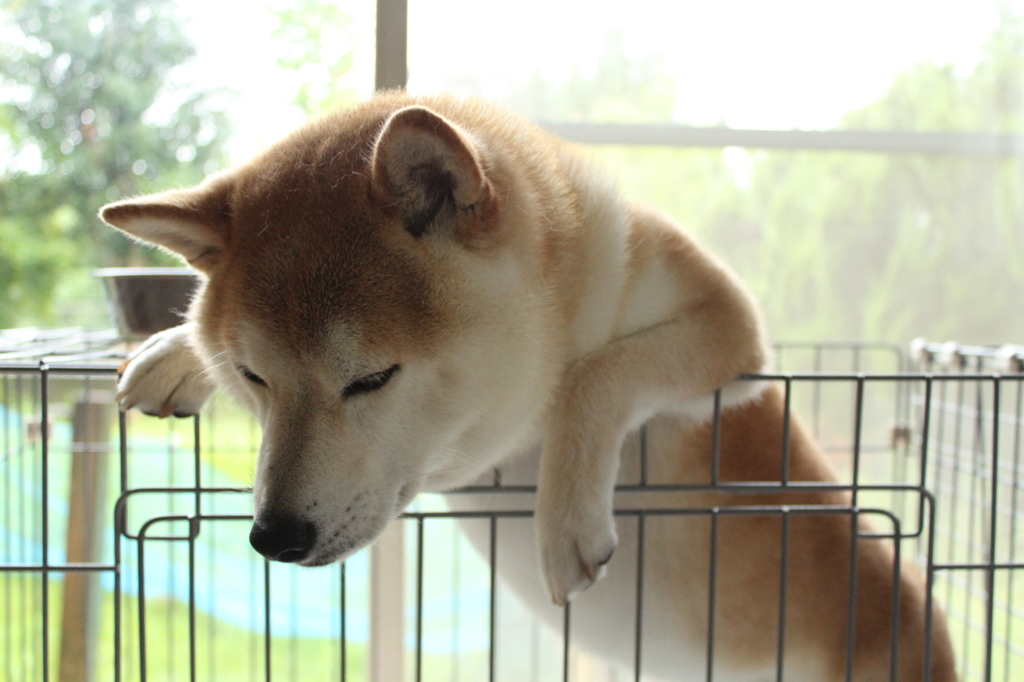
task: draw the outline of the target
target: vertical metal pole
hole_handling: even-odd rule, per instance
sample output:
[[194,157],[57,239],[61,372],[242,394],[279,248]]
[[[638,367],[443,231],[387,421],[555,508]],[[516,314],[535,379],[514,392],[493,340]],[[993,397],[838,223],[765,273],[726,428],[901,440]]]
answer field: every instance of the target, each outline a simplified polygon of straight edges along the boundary
[[[66,547],[68,564],[98,561],[102,550],[102,531],[105,519],[106,479],[110,446],[108,436],[114,402],[112,394],[105,391],[90,391],[87,399],[75,404],[73,415],[73,437]],[[90,682],[95,679],[96,650],[100,611],[99,574],[69,571],[64,578],[63,610],[61,630],[58,679],[62,682]]]
[[[209,551],[207,558],[207,570],[208,598],[206,610],[206,626],[205,640],[208,644],[207,649],[207,679],[214,679],[217,668],[217,601],[218,587],[216,579],[218,558],[217,524],[208,526],[208,536],[207,540]],[[214,427],[213,412],[204,422],[209,441],[208,445],[204,442],[203,447],[207,448],[211,456],[216,452],[214,436],[217,432]],[[196,479],[197,489],[202,487],[198,469],[200,450],[200,422],[197,414],[195,424],[195,442],[197,453],[197,464]],[[210,498],[210,513],[215,515],[218,504],[216,495]],[[200,516],[199,495],[197,495],[196,508],[196,517]]]
[[[3,414],[4,446],[3,455],[0,459],[3,465],[0,477],[4,482],[4,502],[3,528],[10,529],[14,528],[12,510],[13,486],[14,477],[10,471],[10,464],[14,457],[11,440],[11,393],[9,376],[3,375]],[[12,575],[5,572],[3,576],[4,592],[4,653],[5,667],[7,679],[14,679],[14,661],[12,641],[13,633],[12,598]],[[5,555],[9,554],[14,548],[7,544]]]
[[405,630],[404,613],[404,523],[398,519],[389,525],[370,549],[370,615],[369,682],[400,682],[404,677],[404,634]]
[[289,665],[290,675],[289,679],[293,682],[298,679],[299,675],[298,629],[299,615],[299,604],[298,585],[299,577],[296,570],[289,571],[290,585],[289,612],[291,629],[289,635]]
[[[36,505],[30,502],[30,492],[38,489],[38,483],[35,462],[35,439],[29,435],[27,450],[23,442],[17,451],[25,455],[20,457],[20,480],[28,483],[28,488],[23,484],[18,487],[18,500],[15,507],[21,510],[19,515],[20,525],[20,560],[24,562],[35,561],[36,557],[31,548],[31,541],[36,532]],[[35,629],[35,618],[38,613],[38,608],[35,603],[36,597],[32,588],[33,582],[28,575],[22,575],[20,581],[21,613],[26,614],[25,620],[20,629],[20,651],[35,653],[34,642],[31,634]],[[23,409],[22,414],[31,414],[38,403],[38,392],[35,382],[31,382],[29,388],[28,411]],[[39,662],[33,655],[32,669],[35,677]],[[19,381],[17,404],[24,405]]]
[[[201,503],[201,427],[199,415],[194,415],[193,420],[193,434],[194,513],[189,525],[188,550],[189,576],[188,584],[189,598],[188,624],[189,628],[189,666],[191,682],[195,682],[197,673],[196,630],[196,596],[195,583],[196,561],[195,543],[200,531]],[[215,648],[212,641],[209,641],[210,651]],[[211,553],[215,550],[211,544]]]
[[407,82],[407,30],[408,8],[407,0],[377,0],[376,43],[375,85],[376,91],[398,88],[405,89]]
[[713,448],[712,457],[711,484],[716,487],[719,483],[721,448],[721,388],[715,390],[714,399],[713,422],[712,447]]
[[271,597],[271,568],[269,560],[264,559],[264,622],[265,636],[264,640],[265,672],[265,682],[271,682],[272,660],[272,632],[271,628],[272,624]]
[[846,654],[846,682],[853,682],[854,676],[856,633],[856,608],[858,592],[858,539],[859,513],[855,504],[851,511],[851,527],[850,560],[849,566],[850,572],[850,577],[848,589],[848,608]]
[[[855,412],[854,416],[852,490],[850,562],[850,577],[848,597],[848,605],[846,678],[847,682],[852,682],[854,673],[856,629],[856,610],[858,590],[858,576],[859,496],[861,449],[861,436],[863,420],[863,407],[865,382],[862,374],[857,379],[855,390]],[[855,357],[859,365],[859,355]]]
[[[1019,380],[1015,382],[1017,387],[1016,400],[1016,413],[1014,422],[1014,438],[1012,472],[1012,490],[1009,495],[1010,499],[1010,512],[1008,517],[1010,525],[1008,557],[1011,562],[1015,560],[1017,555],[1016,546],[1018,533],[1014,532],[1018,517],[1018,500],[1020,496],[1021,456],[1021,433],[1024,420],[1022,413],[1024,406],[1024,381]],[[1013,610],[1008,608],[1005,613],[1006,618],[1004,627],[1007,641],[1016,641],[1012,636],[1014,620]],[[1008,575],[1007,604],[1014,604],[1014,580],[1018,570],[1009,570]],[[1008,651],[1004,661],[1004,682],[1010,680],[1011,664],[1011,656]]]
[[[989,528],[989,543],[986,573],[987,579],[986,630],[986,652],[984,672],[985,682],[991,682],[993,664],[995,631],[994,627],[995,613],[996,569],[998,537],[997,533],[998,503],[997,497],[999,481],[999,433],[1001,405],[1000,401],[1001,383],[997,376],[993,381],[993,397],[992,408],[993,422],[992,429],[991,490],[989,504],[990,513]],[[979,420],[982,412],[979,408]]]
[[[956,405],[952,408],[945,403],[944,395],[939,399],[942,406],[942,413],[952,412],[953,423],[953,440],[950,449],[952,461],[951,466],[952,482],[947,523],[949,538],[946,561],[950,563],[956,562],[956,540],[955,531],[958,527],[958,509],[960,501],[959,488],[960,477],[961,429],[962,415],[964,411],[964,381],[959,379],[956,383]],[[946,581],[945,605],[952,607],[954,595],[953,591],[954,581],[950,579]],[[945,444],[939,437],[936,441],[936,456],[942,462]],[[970,628],[965,626],[964,631],[965,638],[969,636]],[[970,606],[968,602],[964,613],[969,613]],[[945,388],[946,382],[942,382],[941,387]]]
[[259,643],[257,634],[259,629],[257,610],[258,603],[257,576],[259,565],[257,558],[251,557],[249,564],[249,592],[250,596],[249,611],[250,615],[249,640],[249,682],[257,682]]
[[[260,560],[252,556],[250,563],[249,583],[250,587],[250,615],[249,668],[250,672],[249,677],[249,682],[255,682],[257,678],[258,666],[259,643],[257,635],[258,630],[257,605],[258,601],[257,584]],[[251,418],[248,421],[248,428],[249,444],[248,451],[251,455],[256,452],[258,447],[256,440],[255,427],[255,420]],[[262,564],[266,564],[265,558]]]
[[777,682],[783,682],[786,633],[788,586],[790,523],[790,512],[788,507],[782,507],[782,517],[781,556],[779,593],[780,597],[778,626],[777,663],[776,678]]
[[196,682],[196,596],[195,581],[196,559],[195,543],[199,530],[199,520],[194,517],[189,521],[188,550],[188,626],[189,648],[189,682]]
[[[985,483],[983,479],[985,474],[983,419],[984,421],[983,385],[982,381],[974,381],[974,416],[972,420],[967,412],[969,423],[964,430],[972,429],[973,433],[970,445],[967,467],[968,483],[967,517],[966,562],[986,562],[984,507]],[[966,571],[964,594],[965,613],[969,614],[974,602],[976,571]],[[969,617],[965,615],[965,620],[968,625],[964,630],[962,657],[964,661],[973,660],[971,653],[974,643],[970,635]],[[992,576],[986,571],[982,578],[988,591],[988,579]],[[976,369],[979,373],[983,371],[983,364],[980,358]],[[982,536],[980,547],[976,540],[976,532],[980,532]],[[951,526],[951,535],[956,538],[956,526]]]
[[[175,625],[177,614],[177,608],[179,603],[177,599],[168,599],[166,605],[166,611],[164,621],[164,631],[166,638],[166,675],[168,679],[174,679],[178,660],[176,654],[176,630]],[[179,484],[176,475],[177,470],[176,466],[175,427],[173,421],[167,420],[167,480],[169,486],[177,488]],[[177,595],[177,589],[178,571],[172,570],[167,572],[167,595]],[[178,544],[174,542],[165,542],[168,566],[176,565]],[[168,510],[171,515],[176,513],[177,495],[168,495]]]
[[715,635],[715,613],[716,605],[718,534],[719,507],[711,508],[711,540],[710,549],[708,605],[706,678],[708,682],[712,682],[713,676],[714,643]]
[[634,652],[634,682],[640,682],[641,676],[642,654],[642,637],[644,588],[644,561],[646,526],[646,515],[641,512],[638,517],[637,543],[638,541],[636,572],[636,610]]
[[201,479],[201,439],[200,416],[196,414],[193,418],[193,434],[194,440],[193,463],[194,487],[194,515],[197,517],[201,516],[201,495],[200,491],[202,486]]
[[892,609],[890,615],[890,647],[891,651],[890,662],[890,680],[894,682],[898,680],[899,639],[901,594],[901,575],[902,561],[901,540],[903,536],[898,516],[896,518],[894,528],[894,565],[892,601]]
[[[456,522],[452,524],[452,553],[451,590],[452,622],[451,631],[452,635],[451,652],[451,682],[457,682],[460,678],[460,656],[462,651],[461,638],[461,608],[460,589],[461,583],[460,560],[461,552],[460,541],[461,535]],[[494,668],[490,662],[494,657],[494,639],[492,626],[490,633],[489,650],[489,670]],[[493,592],[490,597],[491,607],[490,611],[493,615],[493,607],[494,597]],[[492,555],[491,560],[491,571],[494,572]],[[496,468],[495,473],[499,473]]]
[[[911,449],[911,437],[909,411],[909,401],[905,400],[904,395],[908,390],[909,385],[902,381],[896,381],[894,386],[895,390],[894,419],[895,424],[894,436],[897,432],[900,436],[892,438],[892,482],[909,483],[909,456]],[[893,490],[892,495],[892,507],[900,519],[906,519],[906,496]],[[897,372],[903,372],[903,359],[897,348]]]
[[[854,420],[852,476],[852,507],[858,507],[859,498],[863,421],[864,403],[865,381],[863,375],[857,378],[855,393],[855,409]],[[856,524],[854,527],[856,535]]]
[[[114,576],[114,678],[115,682],[120,682],[122,671],[122,617],[121,610],[122,606],[121,593],[122,586],[121,559],[121,535],[125,528],[123,515],[114,519],[114,534],[113,538],[115,571]],[[119,464],[120,472],[119,481],[120,491],[123,495],[127,487],[127,423],[125,413],[118,411],[119,435]]]
[[[640,485],[645,486],[649,484],[648,436],[648,427],[645,423],[640,430]],[[716,390],[716,406],[719,399],[720,392]]]
[[[781,485],[788,486],[790,482],[791,421],[792,379],[788,377],[785,379],[783,429],[782,455],[781,470]],[[816,387],[819,382],[815,382]]]
[[417,524],[416,548],[417,552],[416,567],[416,633],[415,682],[422,682],[422,650],[423,628],[423,602],[424,598],[423,589],[424,519],[419,517]]
[[340,609],[341,613],[340,628],[340,638],[341,642],[340,659],[341,674],[340,675],[341,682],[346,682],[347,678],[347,638],[346,625],[347,615],[346,592],[346,564],[342,563],[340,569]]
[[933,592],[935,577],[935,557],[934,553],[936,528],[935,524],[937,518],[935,502],[928,504],[928,519],[926,575],[925,602],[925,628],[924,651],[924,682],[932,682],[932,656],[934,627],[933,598]]
[[568,682],[570,671],[570,635],[571,613],[571,602],[567,601],[563,608],[563,669],[562,682]]
[[[923,410],[921,432],[920,465],[920,476],[918,482],[919,493],[918,502],[918,531],[923,530],[925,521],[924,517],[925,497],[923,493],[927,488],[929,441],[929,436],[931,425],[932,390],[934,382],[933,378],[929,375],[925,378],[925,392],[923,402]],[[938,488],[939,473],[941,464],[936,464],[936,488]]]
[[144,538],[140,535],[137,542],[138,593],[137,600],[138,618],[139,664],[140,682],[145,682],[147,674],[146,619],[145,571],[144,554]]
[[[30,491],[36,489],[36,480],[30,481],[30,476],[34,476],[34,439],[29,431],[27,447],[24,434],[28,429],[19,429],[18,459],[20,463],[18,478],[23,483],[16,488],[18,499],[14,506],[19,510],[19,543],[18,560],[25,562],[34,561],[35,557],[30,550],[31,539],[35,532],[34,505],[30,506],[28,500]],[[30,576],[23,574],[19,575],[20,613],[25,614],[24,622],[19,629],[20,641],[17,646],[20,652],[34,651],[31,635],[34,625],[34,617],[37,611],[34,605],[34,597]],[[22,382],[20,374],[16,381],[16,402],[22,415],[31,414],[36,405],[37,393],[34,382],[30,383],[28,408],[26,409]],[[22,665],[27,669],[27,662]],[[33,672],[36,665],[33,661]],[[27,490],[26,484],[31,485]]]
[[496,646],[496,562],[497,540],[497,517],[492,515],[490,519],[490,531],[489,564],[490,572],[489,635],[488,682],[495,682]]
[[49,381],[48,367],[42,361],[40,365],[41,407],[41,487],[42,561],[42,666],[44,682],[49,682],[49,487],[48,483],[49,463]]

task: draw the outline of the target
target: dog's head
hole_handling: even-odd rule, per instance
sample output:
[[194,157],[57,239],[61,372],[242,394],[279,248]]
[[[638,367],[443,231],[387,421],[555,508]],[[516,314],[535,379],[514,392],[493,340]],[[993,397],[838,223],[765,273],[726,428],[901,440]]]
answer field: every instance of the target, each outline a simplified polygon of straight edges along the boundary
[[372,541],[426,483],[436,488],[466,482],[487,468],[486,458],[471,461],[459,448],[493,437],[479,426],[486,411],[490,429],[515,429],[519,413],[508,409],[515,382],[538,370],[528,363],[538,332],[525,309],[535,304],[537,248],[511,227],[507,199],[513,183],[499,159],[461,126],[435,111],[392,97],[312,123],[242,167],[212,177],[198,187],[115,203],[103,208],[101,218],[136,238],[175,251],[209,280],[190,308],[198,350],[220,383],[252,407],[262,424],[263,436],[254,489],[256,517],[251,536],[252,546],[271,559],[317,566],[339,559]]

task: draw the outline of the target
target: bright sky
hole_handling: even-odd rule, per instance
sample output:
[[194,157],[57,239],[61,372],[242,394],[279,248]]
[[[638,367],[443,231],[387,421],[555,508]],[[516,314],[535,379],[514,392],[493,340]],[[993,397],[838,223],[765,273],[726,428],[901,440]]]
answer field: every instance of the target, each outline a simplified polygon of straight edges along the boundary
[[[966,73],[977,63],[983,42],[997,24],[999,0],[859,0],[855,3],[824,0],[701,0],[631,0],[627,2],[531,0],[502,3],[477,0],[410,0],[409,37],[410,90],[419,93],[453,89],[496,98],[538,70],[551,80],[563,79],[576,63],[584,73],[592,69],[608,32],[621,29],[630,56],[662,55],[666,71],[677,80],[677,120],[694,124],[726,123],[738,128],[817,129],[833,126],[844,112],[863,106],[883,94],[899,71],[919,62],[951,63]],[[288,0],[181,0],[183,11],[193,16],[192,33],[199,47],[199,60],[191,74],[207,85],[230,85],[242,95],[231,112],[239,128],[231,150],[237,161],[298,125],[302,118],[286,104],[295,88],[280,72],[268,44],[274,25],[271,8]],[[373,80],[374,0],[340,1],[339,5],[356,17],[356,66],[351,85],[369,96]]]

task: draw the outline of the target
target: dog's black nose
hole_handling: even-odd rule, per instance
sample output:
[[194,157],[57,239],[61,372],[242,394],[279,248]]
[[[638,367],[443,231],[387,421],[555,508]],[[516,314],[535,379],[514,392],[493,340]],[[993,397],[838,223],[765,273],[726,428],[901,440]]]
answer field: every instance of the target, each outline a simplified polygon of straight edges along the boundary
[[251,547],[270,560],[284,562],[298,562],[305,558],[315,544],[316,536],[316,528],[312,523],[293,517],[283,516],[261,517],[255,520],[249,536]]

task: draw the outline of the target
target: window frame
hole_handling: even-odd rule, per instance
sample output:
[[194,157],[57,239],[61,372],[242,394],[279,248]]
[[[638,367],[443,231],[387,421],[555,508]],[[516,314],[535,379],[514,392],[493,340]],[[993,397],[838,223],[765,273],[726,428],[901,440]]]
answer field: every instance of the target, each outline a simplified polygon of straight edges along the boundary
[[[560,123],[537,121],[539,125],[562,138],[576,143],[598,145],[657,146],[696,148],[715,148],[736,147],[752,149],[835,151],[901,154],[950,155],[981,157],[1024,157],[1024,135],[999,133],[844,130],[767,130],[682,125]],[[375,91],[403,88],[407,86],[408,20],[408,0],[377,0],[375,63]]]

